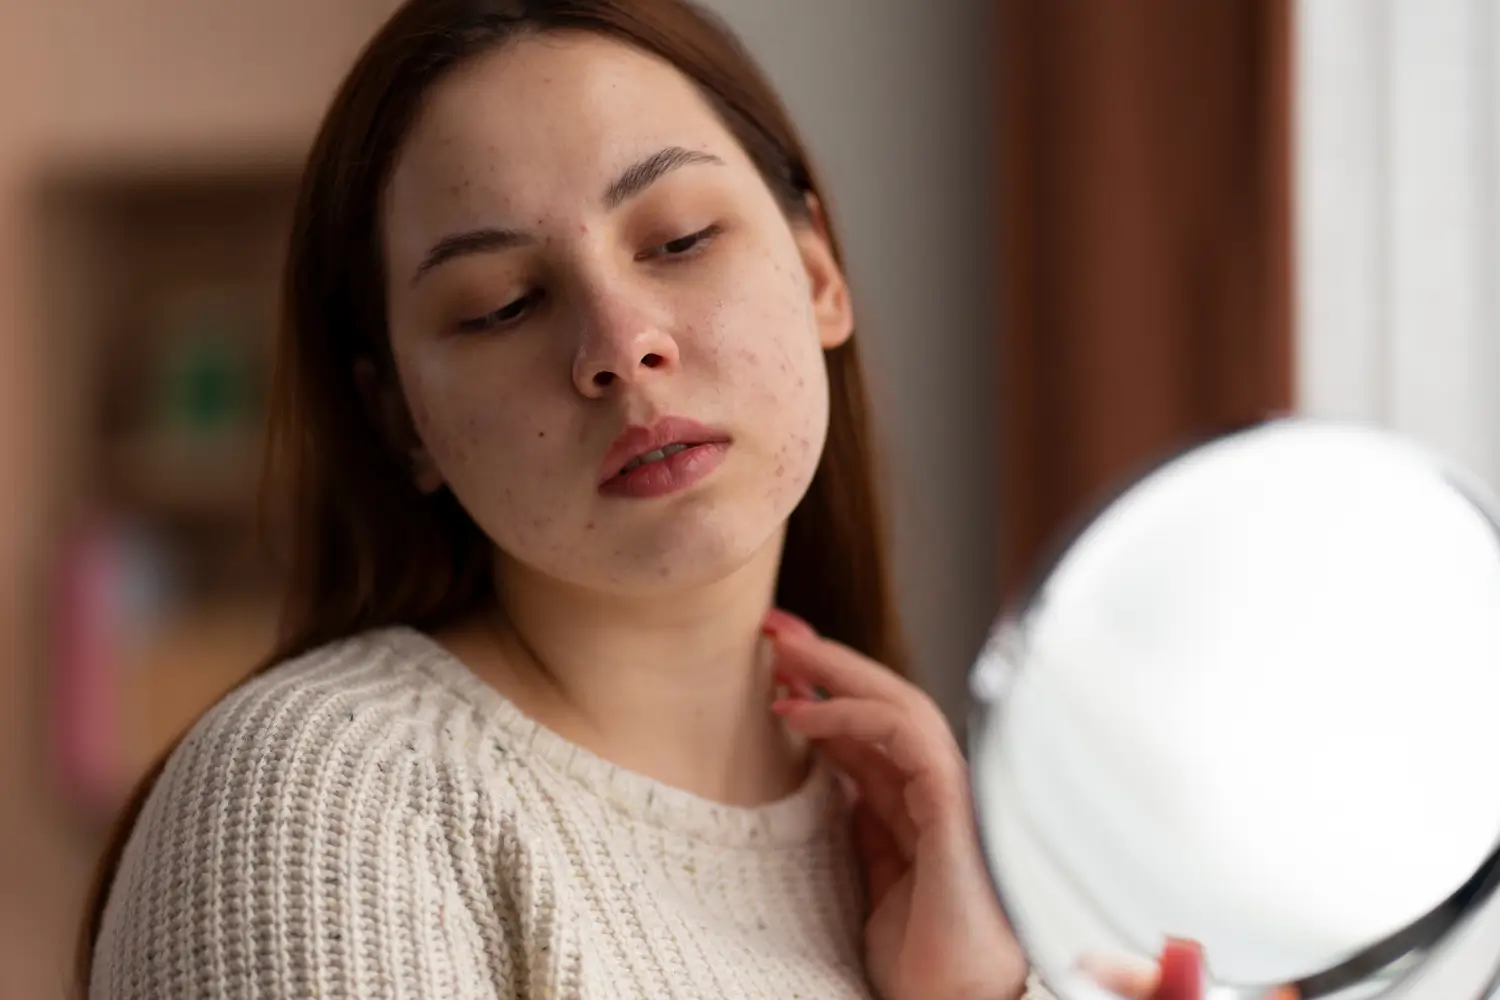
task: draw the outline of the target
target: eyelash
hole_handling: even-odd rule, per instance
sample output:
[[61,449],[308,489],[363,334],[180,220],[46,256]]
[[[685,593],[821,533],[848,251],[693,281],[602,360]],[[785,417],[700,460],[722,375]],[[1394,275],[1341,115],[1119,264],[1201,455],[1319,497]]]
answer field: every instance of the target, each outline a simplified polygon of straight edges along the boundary
[[[467,333],[480,333],[517,323],[527,315],[528,311],[545,298],[545,293],[538,289],[486,315],[461,321],[456,325],[459,331]],[[696,232],[672,240],[637,255],[636,259],[640,261],[663,259],[670,261],[689,259],[698,255],[711,241],[722,233],[722,225],[714,224]]]

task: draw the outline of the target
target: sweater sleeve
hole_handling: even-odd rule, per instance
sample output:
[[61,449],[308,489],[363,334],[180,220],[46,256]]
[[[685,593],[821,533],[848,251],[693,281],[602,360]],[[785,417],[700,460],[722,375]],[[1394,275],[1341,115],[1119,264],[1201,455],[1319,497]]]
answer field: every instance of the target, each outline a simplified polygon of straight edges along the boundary
[[112,888],[96,952],[89,995],[94,1000],[291,1000],[309,997],[426,1000],[508,1000],[519,995],[523,960],[511,939],[518,924],[512,896],[492,860],[506,835],[505,817],[451,746],[443,745],[443,720],[413,723],[407,713],[283,678],[261,678],[218,705],[173,754],[132,833]]

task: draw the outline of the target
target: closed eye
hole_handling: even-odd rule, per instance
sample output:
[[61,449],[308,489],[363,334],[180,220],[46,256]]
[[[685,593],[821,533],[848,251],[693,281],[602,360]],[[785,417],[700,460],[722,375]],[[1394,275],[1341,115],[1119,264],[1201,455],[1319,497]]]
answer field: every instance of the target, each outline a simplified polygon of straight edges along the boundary
[[543,293],[537,289],[499,309],[480,317],[460,321],[456,328],[464,332],[483,332],[514,324],[526,316],[543,297]]
[[[536,290],[486,315],[460,321],[455,325],[459,331],[467,333],[485,332],[514,325],[530,314],[546,295],[540,290]],[[646,260],[654,258],[671,260],[691,257],[702,250],[724,231],[720,224],[714,224],[703,229],[652,248],[637,255],[637,259]]]
[[715,224],[696,232],[665,243],[637,255],[640,259],[659,258],[677,258],[689,256],[702,249],[716,237],[722,233],[722,226]]

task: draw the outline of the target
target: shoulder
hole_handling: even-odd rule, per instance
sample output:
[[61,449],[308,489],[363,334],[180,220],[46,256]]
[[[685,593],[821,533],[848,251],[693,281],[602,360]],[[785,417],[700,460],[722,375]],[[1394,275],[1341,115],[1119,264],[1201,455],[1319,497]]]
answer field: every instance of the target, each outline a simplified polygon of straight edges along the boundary
[[496,764],[506,759],[498,743],[502,738],[480,704],[453,678],[452,667],[435,644],[407,629],[382,629],[339,640],[277,666],[230,693],[204,715],[170,756],[138,823],[180,825],[182,818],[212,812],[215,832],[257,831],[266,836],[284,836],[294,819],[310,829],[351,830],[375,819],[374,809],[386,818],[419,818],[441,824],[458,820],[472,830],[471,818],[457,815],[481,808],[496,820],[504,809],[505,781],[493,781]]
[[436,647],[412,633],[386,629],[341,640],[276,667],[232,692],[205,715],[170,756],[131,833],[111,890],[95,963],[95,996],[180,995],[123,989],[124,975],[166,989],[162,976],[189,973],[192,988],[212,980],[241,983],[260,996],[310,995],[299,988],[349,971],[352,942],[377,943],[389,961],[401,961],[412,944],[380,940],[406,921],[421,922],[450,903],[469,910],[463,945],[481,944],[464,965],[493,970],[504,957],[489,940],[493,915],[483,912],[506,894],[493,861],[512,817],[500,752],[481,709],[445,678]]
[[242,685],[209,710],[170,756],[141,820],[168,811],[214,806],[223,822],[238,818],[251,825],[266,818],[270,805],[282,813],[334,814],[370,801],[441,820],[452,782],[484,783],[480,777],[493,758],[493,736],[481,708],[450,682],[434,645],[405,630],[387,628],[340,640],[279,665]]

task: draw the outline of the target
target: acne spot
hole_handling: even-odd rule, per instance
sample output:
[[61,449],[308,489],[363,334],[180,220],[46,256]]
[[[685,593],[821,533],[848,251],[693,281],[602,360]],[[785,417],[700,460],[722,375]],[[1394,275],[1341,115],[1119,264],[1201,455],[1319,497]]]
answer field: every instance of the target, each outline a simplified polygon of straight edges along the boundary
[[783,464],[779,464],[776,469],[775,473],[775,477],[779,479],[784,478],[785,472],[785,467]]
[[537,436],[540,440],[546,437],[546,431],[538,431]]
[[588,521],[585,527],[585,531],[592,531],[596,530],[596,524],[592,521]]

